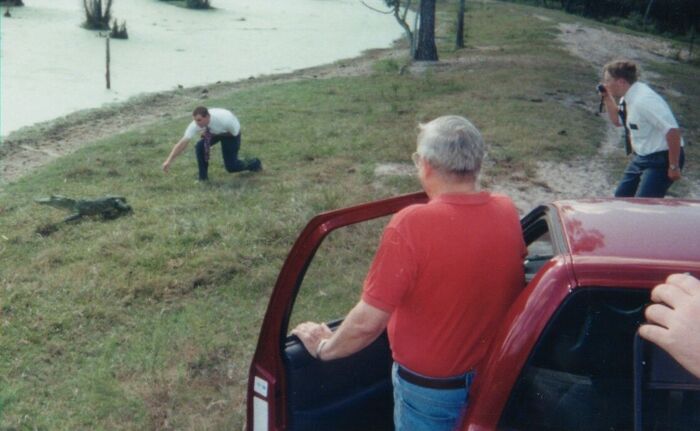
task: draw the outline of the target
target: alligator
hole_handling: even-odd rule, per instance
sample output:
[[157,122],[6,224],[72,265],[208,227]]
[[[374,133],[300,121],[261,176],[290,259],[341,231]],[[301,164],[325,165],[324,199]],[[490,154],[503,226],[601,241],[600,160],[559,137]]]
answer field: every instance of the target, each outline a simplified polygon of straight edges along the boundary
[[126,198],[119,196],[109,196],[93,199],[73,199],[58,195],[51,195],[51,197],[35,199],[35,202],[51,206],[57,208],[66,209],[74,212],[62,221],[67,222],[75,221],[88,216],[98,216],[104,219],[113,219],[132,212],[131,206],[127,204]]

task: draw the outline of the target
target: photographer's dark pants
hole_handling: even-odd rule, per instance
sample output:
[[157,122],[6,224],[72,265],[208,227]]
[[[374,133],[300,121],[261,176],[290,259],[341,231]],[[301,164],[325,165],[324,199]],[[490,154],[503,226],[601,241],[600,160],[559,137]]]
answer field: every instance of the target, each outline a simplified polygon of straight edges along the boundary
[[[664,197],[667,191],[673,182],[668,177],[668,170],[669,166],[668,155],[668,151],[661,151],[644,156],[640,156],[635,153],[625,170],[622,178],[615,192],[615,197]],[[680,168],[683,168],[685,159],[682,147],[679,159]]]
[[[256,158],[245,160],[238,159],[238,155],[241,143],[241,132],[236,137],[229,134],[221,135],[212,135],[210,143],[211,147],[220,142],[221,146],[225,169],[229,172],[236,172],[248,170],[255,171],[260,170],[261,166],[260,160]],[[209,164],[205,157],[204,139],[200,139],[195,146],[199,172],[199,180],[208,180],[208,170]]]

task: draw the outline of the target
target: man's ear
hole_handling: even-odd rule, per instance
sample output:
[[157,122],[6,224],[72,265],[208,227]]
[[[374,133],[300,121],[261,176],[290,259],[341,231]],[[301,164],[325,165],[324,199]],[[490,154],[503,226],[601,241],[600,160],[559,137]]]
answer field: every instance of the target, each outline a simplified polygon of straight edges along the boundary
[[431,177],[434,175],[435,171],[434,169],[427,160],[423,159],[421,159],[421,163],[422,163],[421,169],[423,170],[423,174],[426,178]]

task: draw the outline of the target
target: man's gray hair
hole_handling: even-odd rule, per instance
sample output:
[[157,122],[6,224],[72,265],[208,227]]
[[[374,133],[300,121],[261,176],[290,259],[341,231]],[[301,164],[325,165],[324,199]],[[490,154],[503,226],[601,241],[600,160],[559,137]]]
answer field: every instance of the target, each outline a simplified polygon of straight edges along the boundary
[[444,174],[460,176],[471,176],[475,178],[479,173],[485,153],[485,144],[479,131],[470,121],[463,117],[454,115],[440,117],[426,124],[419,124],[420,131],[417,142],[417,151],[421,157],[425,159],[436,169]]

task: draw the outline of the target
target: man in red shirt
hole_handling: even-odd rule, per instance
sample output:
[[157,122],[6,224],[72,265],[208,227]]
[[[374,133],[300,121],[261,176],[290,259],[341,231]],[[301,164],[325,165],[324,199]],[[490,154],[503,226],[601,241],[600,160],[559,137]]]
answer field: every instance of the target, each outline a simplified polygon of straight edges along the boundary
[[526,252],[517,212],[509,198],[479,190],[477,179],[485,150],[483,139],[477,129],[466,119],[458,116],[444,116],[421,126],[414,158],[422,185],[431,200],[426,204],[408,206],[396,214],[386,228],[364,285],[361,299],[334,334],[325,324],[309,322],[298,325],[293,331],[313,356],[323,361],[345,357],[366,347],[387,329],[394,362],[392,379],[394,386],[394,421],[396,430],[450,430],[454,428],[467,405],[469,387],[487,350],[497,324],[524,285],[522,260]]

